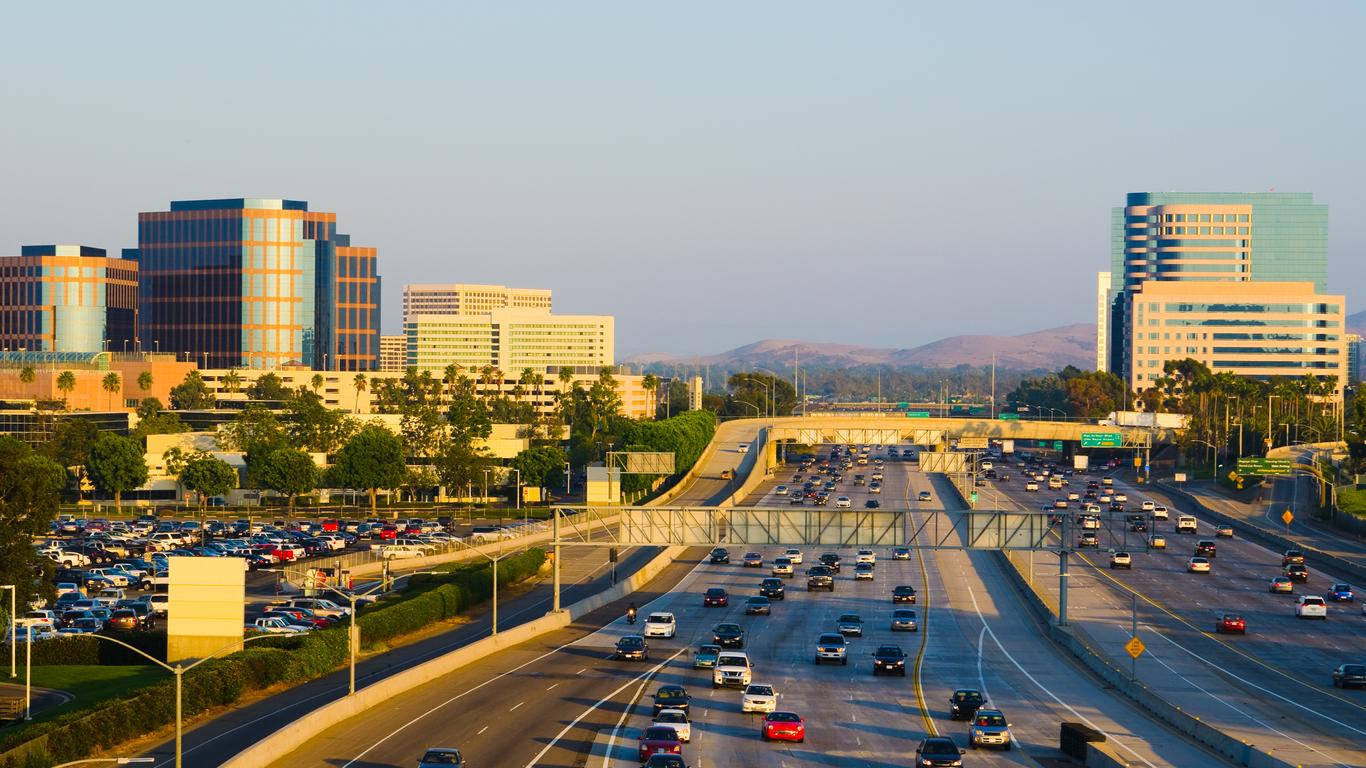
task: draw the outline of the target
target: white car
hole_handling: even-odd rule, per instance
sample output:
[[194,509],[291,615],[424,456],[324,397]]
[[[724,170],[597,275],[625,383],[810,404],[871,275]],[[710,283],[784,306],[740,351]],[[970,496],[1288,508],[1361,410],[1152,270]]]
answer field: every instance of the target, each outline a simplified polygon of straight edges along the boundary
[[647,615],[643,633],[645,637],[658,637],[673,638],[676,633],[676,624],[674,614],[669,612],[657,612]]
[[1114,501],[1121,503],[1127,503],[1127,495],[1123,493],[1115,493],[1114,496]]
[[778,695],[771,685],[756,683],[747,686],[742,697],[742,712],[747,713],[753,712],[770,713],[776,710],[778,699]]
[[793,565],[801,565],[803,562],[803,552],[799,549],[791,548],[785,552],[783,556],[789,559]]
[[1039,484],[1035,481],[1030,481],[1025,484],[1025,491],[1034,492],[1039,491]]
[[1188,562],[1187,571],[1191,573],[1202,573],[1207,574],[1211,573],[1211,563],[1206,557],[1191,557]]
[[775,488],[775,494],[779,496],[786,496],[789,491],[788,487],[785,485],[780,485]]
[[874,551],[870,549],[862,549],[857,552],[856,559],[856,563],[866,563],[875,564],[876,560],[876,555]]
[[1168,520],[1168,510],[1165,506],[1157,505],[1152,509],[1154,520]]
[[838,496],[835,501],[835,507],[840,508],[847,508],[851,507],[851,501],[849,497],[845,496]]
[[1088,515],[1083,517],[1082,524],[1083,530],[1099,530],[1101,526],[1100,520],[1096,517]]
[[1302,595],[1297,598],[1295,609],[1295,616],[1298,618],[1316,618],[1326,620],[1327,616],[1327,607],[1324,598],[1317,596]]
[[122,571],[111,568],[97,568],[88,570],[88,575],[98,576],[106,580],[110,583],[118,587],[125,587],[130,585],[132,580],[128,574]]
[[55,584],[55,590],[57,597],[69,593],[78,593],[81,591],[78,585],[72,582],[60,582]]
[[1144,512],[1155,512],[1156,506],[1154,502],[1150,500],[1144,500],[1141,505],[1141,510]]
[[794,575],[794,569],[792,561],[787,556],[778,556],[774,561],[771,570],[772,575],[776,577],[790,577]]
[[1176,529],[1176,533],[1185,533],[1196,534],[1198,531],[1197,521],[1194,516],[1186,515],[1180,515],[1177,520]]
[[344,618],[350,615],[350,608],[336,603],[328,599],[322,598],[294,598],[287,603],[289,607],[306,609],[322,617],[335,618]]
[[686,743],[691,741],[691,725],[685,712],[681,709],[667,708],[661,710],[655,717],[650,726],[655,727],[670,727],[677,733],[679,741]]

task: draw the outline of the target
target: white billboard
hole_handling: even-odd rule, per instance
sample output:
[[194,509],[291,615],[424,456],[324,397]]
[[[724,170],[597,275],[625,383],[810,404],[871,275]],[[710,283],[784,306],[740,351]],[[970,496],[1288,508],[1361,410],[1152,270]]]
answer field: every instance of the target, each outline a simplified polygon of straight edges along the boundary
[[168,662],[224,655],[240,647],[244,632],[246,559],[232,557],[214,558],[204,557],[168,557],[168,601],[167,610]]

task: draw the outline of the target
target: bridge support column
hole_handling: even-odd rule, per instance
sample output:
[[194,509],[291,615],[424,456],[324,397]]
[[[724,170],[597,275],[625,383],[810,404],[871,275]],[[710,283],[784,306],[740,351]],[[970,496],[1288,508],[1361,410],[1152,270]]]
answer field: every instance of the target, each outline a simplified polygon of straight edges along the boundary
[[1069,575],[1068,571],[1071,540],[1071,516],[1069,509],[1062,517],[1062,545],[1059,551],[1059,605],[1058,626],[1068,626],[1068,593]]
[[552,507],[553,548],[552,559],[553,587],[552,612],[557,613],[561,611],[561,557],[560,536],[560,520],[561,512],[559,508]]

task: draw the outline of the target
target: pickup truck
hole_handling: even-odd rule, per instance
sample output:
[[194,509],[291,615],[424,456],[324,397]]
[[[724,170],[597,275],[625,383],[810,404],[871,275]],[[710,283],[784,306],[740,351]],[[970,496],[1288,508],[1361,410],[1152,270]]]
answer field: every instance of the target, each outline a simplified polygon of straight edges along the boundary
[[270,634],[303,634],[308,632],[310,628],[290,623],[284,616],[274,615],[268,617],[258,618],[251,624],[246,625],[245,630]]

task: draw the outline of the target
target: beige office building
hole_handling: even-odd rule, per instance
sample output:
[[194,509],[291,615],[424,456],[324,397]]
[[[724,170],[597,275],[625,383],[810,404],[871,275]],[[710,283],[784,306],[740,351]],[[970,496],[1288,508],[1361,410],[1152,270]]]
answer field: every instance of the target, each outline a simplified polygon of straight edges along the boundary
[[1226,372],[1259,379],[1312,376],[1336,381],[1337,396],[1341,398],[1348,374],[1345,296],[1317,294],[1313,282],[1172,282],[1145,280],[1128,288],[1128,326],[1125,331],[1131,356],[1129,387],[1137,392],[1154,385],[1167,361],[1192,358],[1206,365],[1215,374]]
[[407,365],[421,370],[442,371],[450,364],[476,371],[490,365],[504,372],[520,371],[525,368],[600,368],[614,364],[614,318],[610,316],[578,315],[554,315],[544,311],[504,309],[480,315],[425,314],[411,317],[404,323],[407,342]]
[[387,372],[401,372],[405,370],[407,362],[406,334],[380,335],[380,363],[379,370]]
[[552,309],[551,290],[510,288],[498,285],[448,284],[407,284],[404,289],[403,299],[404,323],[419,315],[439,314],[452,315],[483,315],[502,309],[537,310],[548,314]]

